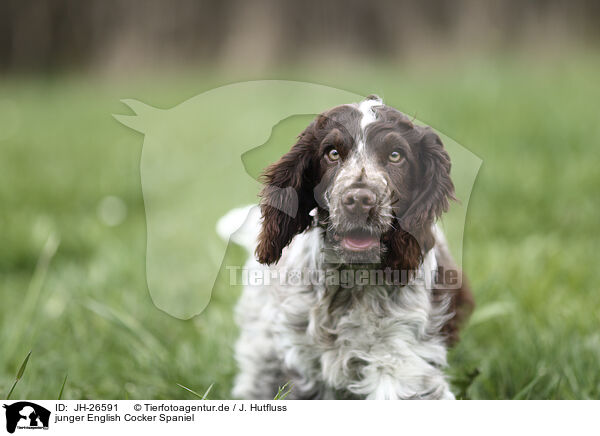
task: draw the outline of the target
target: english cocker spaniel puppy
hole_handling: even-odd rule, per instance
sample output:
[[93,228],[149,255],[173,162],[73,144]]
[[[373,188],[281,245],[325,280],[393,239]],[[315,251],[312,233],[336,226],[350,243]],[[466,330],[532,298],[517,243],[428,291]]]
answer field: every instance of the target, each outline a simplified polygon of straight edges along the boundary
[[372,95],[360,103],[338,106],[318,116],[300,135],[290,151],[264,171],[260,207],[239,209],[227,214],[217,225],[221,235],[239,228],[231,237],[252,253],[243,273],[245,287],[235,313],[241,332],[235,351],[239,369],[233,392],[235,397],[249,399],[273,399],[281,385],[291,386],[290,399],[454,399],[444,374],[447,347],[457,340],[458,328],[473,308],[473,299],[449,252],[443,233],[435,223],[454,197],[454,186],[450,177],[451,161],[438,135],[431,128],[414,125],[409,118]]

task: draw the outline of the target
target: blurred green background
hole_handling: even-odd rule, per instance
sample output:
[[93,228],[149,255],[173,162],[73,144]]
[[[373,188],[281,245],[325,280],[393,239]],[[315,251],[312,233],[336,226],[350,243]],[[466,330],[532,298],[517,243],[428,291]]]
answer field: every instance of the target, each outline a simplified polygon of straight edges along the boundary
[[[176,2],[171,9],[154,0],[140,14],[137,2],[62,2],[8,1],[0,4],[0,326],[0,397],[5,397],[26,354],[33,351],[25,372],[15,389],[12,398],[55,399],[67,374],[63,399],[195,398],[177,383],[202,393],[213,384],[209,398],[228,398],[235,369],[231,350],[237,334],[231,311],[240,291],[220,277],[207,310],[189,321],[175,319],[155,308],[149,296],[145,276],[146,226],[139,170],[143,136],[119,124],[110,114],[128,112],[118,100],[132,97],[165,109],[212,88],[239,81],[262,79],[298,80],[327,85],[365,95],[374,93],[446,134],[484,160],[470,200],[465,231],[463,264],[479,304],[457,347],[451,352],[449,374],[460,397],[478,399],[575,399],[600,397],[600,273],[594,254],[600,242],[598,230],[600,174],[598,170],[600,54],[594,27],[600,12],[593,2],[580,1],[567,7],[558,2],[505,3],[457,2],[451,7],[437,0],[424,6],[387,2],[322,6],[261,1],[253,9],[240,2]],[[227,255],[231,261],[242,261],[242,250],[231,246]],[[248,174],[232,175],[231,185],[247,183]]]

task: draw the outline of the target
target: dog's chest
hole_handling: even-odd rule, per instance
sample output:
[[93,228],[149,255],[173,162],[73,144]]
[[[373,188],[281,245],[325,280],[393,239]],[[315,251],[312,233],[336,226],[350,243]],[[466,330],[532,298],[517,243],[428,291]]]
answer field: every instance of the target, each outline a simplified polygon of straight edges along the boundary
[[[412,398],[446,385],[439,369],[445,365],[446,350],[439,332],[440,312],[432,304],[430,291],[419,283],[401,287],[380,285],[328,288],[323,284],[308,286],[291,286],[276,287],[275,294],[277,320],[273,323],[277,348],[282,352],[281,357],[287,369],[302,376],[307,382],[306,391],[313,390],[317,381],[343,396],[362,398]],[[309,260],[301,263],[303,267],[322,269],[324,265],[318,265],[314,258],[294,256],[295,260]]]
[[[426,374],[433,368],[445,364],[445,348],[437,341],[432,341],[428,331],[431,320],[431,302],[425,289],[408,287],[393,289],[381,287],[365,287],[340,290],[336,293],[329,293],[324,289],[298,293],[296,304],[290,303],[294,298],[289,295],[285,308],[305,308],[304,314],[297,311],[287,312],[286,320],[306,319],[308,324],[294,323],[288,324],[290,336],[285,335],[289,340],[286,345],[286,361],[292,369],[298,369],[301,373],[312,374],[310,378],[322,380],[331,388],[359,396],[374,388],[365,384],[381,384],[383,380],[393,380],[394,386],[389,388],[395,391],[406,388],[395,386],[403,383],[403,379]],[[408,379],[406,391],[415,391],[422,388],[413,386],[416,381]]]

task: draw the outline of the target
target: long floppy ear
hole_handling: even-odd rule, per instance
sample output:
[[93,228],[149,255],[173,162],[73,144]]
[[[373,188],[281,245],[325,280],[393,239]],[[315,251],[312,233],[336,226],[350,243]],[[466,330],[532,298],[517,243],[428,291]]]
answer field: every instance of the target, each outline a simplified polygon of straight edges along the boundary
[[308,213],[317,206],[313,191],[314,187],[314,166],[313,162],[315,149],[311,135],[305,131],[288,153],[281,157],[279,161],[269,166],[262,175],[264,187],[260,195],[261,199],[262,226],[258,239],[256,254],[258,261],[263,264],[271,264],[276,262],[280,259],[283,248],[289,244],[294,236],[304,230],[311,224],[312,218]]
[[430,127],[416,127],[422,130],[423,134],[418,147],[418,157],[421,170],[421,174],[416,180],[415,193],[411,205],[401,218],[402,227],[416,236],[429,230],[429,226],[449,208],[449,200],[454,199],[454,186],[450,177],[451,163],[450,158],[437,134]]
[[394,270],[398,270],[406,272],[411,275],[402,278],[407,280],[405,284],[413,277],[412,275],[418,267],[422,260],[422,252],[419,243],[415,237],[409,233],[401,229],[395,229],[385,236],[390,250],[387,252],[384,265]]

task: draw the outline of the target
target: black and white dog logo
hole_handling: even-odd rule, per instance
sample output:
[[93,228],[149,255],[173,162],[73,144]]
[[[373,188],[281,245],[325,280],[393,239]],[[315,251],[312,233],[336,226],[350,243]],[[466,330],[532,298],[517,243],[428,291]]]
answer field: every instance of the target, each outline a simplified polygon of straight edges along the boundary
[[48,429],[50,416],[51,412],[43,407],[31,402],[22,401],[7,405],[2,406],[6,409],[6,428],[9,433],[14,433],[16,429]]

